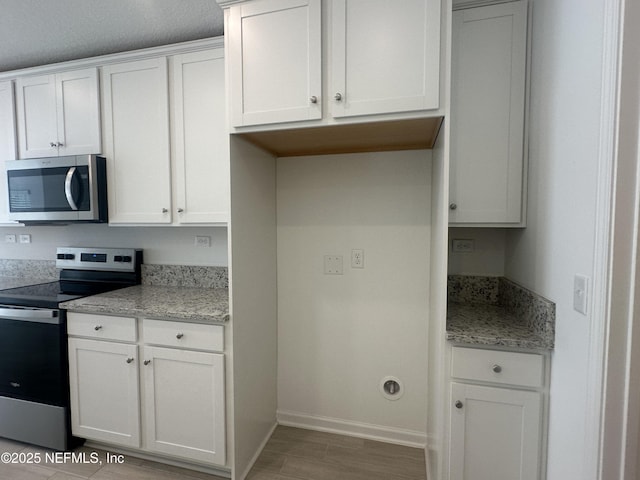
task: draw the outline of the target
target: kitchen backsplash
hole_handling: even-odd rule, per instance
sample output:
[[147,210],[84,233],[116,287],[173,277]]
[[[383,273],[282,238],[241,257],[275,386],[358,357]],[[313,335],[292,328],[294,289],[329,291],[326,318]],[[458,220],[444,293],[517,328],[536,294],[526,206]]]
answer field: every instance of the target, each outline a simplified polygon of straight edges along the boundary
[[43,260],[24,260],[0,259],[0,276],[10,277],[30,278],[48,280],[57,280],[59,275],[55,265],[55,261]]
[[146,285],[176,286],[187,287],[210,288],[228,288],[228,267],[200,266],[164,265],[154,265],[142,264],[142,283]]
[[[148,285],[174,286],[208,288],[228,288],[228,267],[202,266],[166,265],[156,265],[142,264],[142,283]],[[0,259],[0,277],[11,277],[41,279],[45,281],[57,280],[59,276],[55,261],[41,260],[12,260]]]

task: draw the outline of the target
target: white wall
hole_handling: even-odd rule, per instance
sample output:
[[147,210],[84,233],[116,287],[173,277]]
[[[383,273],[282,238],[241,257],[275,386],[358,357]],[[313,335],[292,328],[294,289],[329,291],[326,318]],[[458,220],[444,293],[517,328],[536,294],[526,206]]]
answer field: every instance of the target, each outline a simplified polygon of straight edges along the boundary
[[[227,229],[223,227],[175,227],[110,227],[106,225],[77,224],[64,226],[18,227],[0,227],[0,259],[20,259],[55,260],[56,247],[65,246],[127,247],[144,249],[144,262],[151,264],[167,264],[221,266],[227,266]],[[6,233],[18,236],[25,233],[31,234],[32,244],[10,244],[4,243]],[[211,237],[211,247],[195,247],[194,235],[202,235]]]
[[[455,275],[503,276],[505,269],[506,229],[488,228],[468,228],[456,227],[449,229],[449,238],[448,275]],[[469,239],[474,241],[474,251],[462,253],[452,251],[452,243],[453,239]]]
[[596,205],[601,117],[601,100],[603,57],[604,0],[533,0],[533,46],[531,85],[528,224],[526,230],[509,232],[507,238],[506,276],[556,302],[556,327],[555,348],[552,357],[548,459],[548,480],[583,479],[594,478],[595,471],[582,471],[590,459],[585,457],[588,422],[594,415],[586,410],[589,396],[597,392],[589,392],[587,367],[589,363],[590,317],[572,310],[572,290],[574,274],[592,275],[594,267],[594,240],[596,236]]
[[[278,419],[360,434],[365,432],[395,441],[408,439],[424,444],[426,431],[427,367],[427,338],[429,303],[430,200],[431,151],[406,151],[397,152],[287,158],[278,158],[277,173],[278,276]],[[397,401],[386,400],[379,391],[379,382],[387,375],[397,376],[404,384],[405,395]],[[323,275],[323,255],[343,255],[344,275]],[[364,249],[364,269],[353,269],[350,265],[351,249]]]

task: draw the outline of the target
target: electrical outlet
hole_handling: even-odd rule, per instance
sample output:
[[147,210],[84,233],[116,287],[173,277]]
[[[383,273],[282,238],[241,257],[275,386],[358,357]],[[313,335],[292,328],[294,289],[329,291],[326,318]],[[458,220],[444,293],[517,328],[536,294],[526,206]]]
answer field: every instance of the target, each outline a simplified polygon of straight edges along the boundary
[[198,247],[210,247],[211,245],[211,237],[209,236],[202,236],[196,235],[195,238],[194,245]]
[[16,243],[16,235],[14,234],[5,234],[5,243],[9,243],[14,244]]
[[470,253],[474,251],[474,239],[453,239],[452,242],[452,252],[461,253]]
[[19,237],[19,242],[22,244],[27,244],[31,243],[31,235],[29,234],[20,234]]
[[364,268],[364,253],[363,249],[353,249],[351,252],[351,267],[354,268]]
[[343,256],[339,255],[324,255],[324,274],[333,275],[343,275]]

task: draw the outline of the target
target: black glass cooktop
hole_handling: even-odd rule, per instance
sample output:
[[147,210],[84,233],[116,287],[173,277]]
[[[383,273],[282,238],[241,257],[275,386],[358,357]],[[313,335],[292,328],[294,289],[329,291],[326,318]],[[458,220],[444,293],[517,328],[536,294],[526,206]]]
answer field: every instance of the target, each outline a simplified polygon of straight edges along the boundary
[[70,300],[82,297],[88,293],[68,292],[64,290],[62,282],[58,281],[0,290],[0,304],[47,308],[57,308],[59,303]]

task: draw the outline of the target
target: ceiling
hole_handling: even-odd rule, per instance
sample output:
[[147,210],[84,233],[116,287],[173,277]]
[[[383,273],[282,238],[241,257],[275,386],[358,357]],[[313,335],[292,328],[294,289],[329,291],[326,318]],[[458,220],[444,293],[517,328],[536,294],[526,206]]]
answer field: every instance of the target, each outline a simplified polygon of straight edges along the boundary
[[215,0],[0,0],[0,72],[76,59],[223,35],[223,14]]

